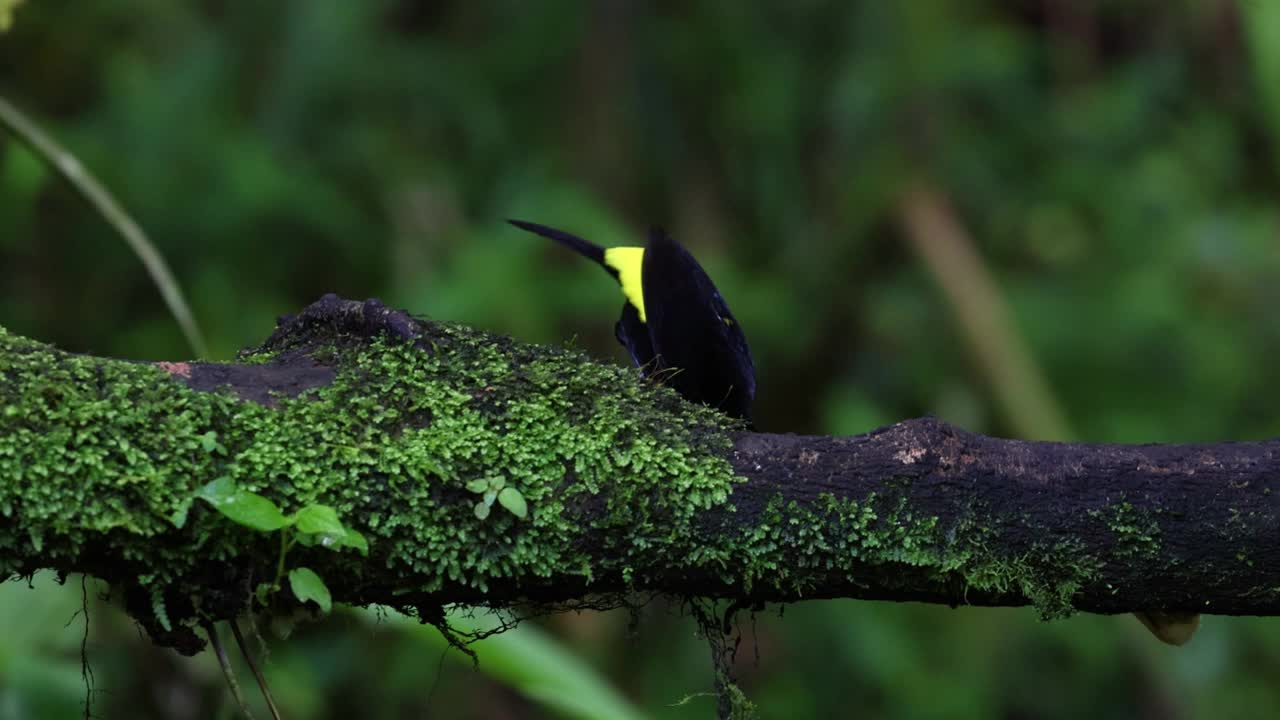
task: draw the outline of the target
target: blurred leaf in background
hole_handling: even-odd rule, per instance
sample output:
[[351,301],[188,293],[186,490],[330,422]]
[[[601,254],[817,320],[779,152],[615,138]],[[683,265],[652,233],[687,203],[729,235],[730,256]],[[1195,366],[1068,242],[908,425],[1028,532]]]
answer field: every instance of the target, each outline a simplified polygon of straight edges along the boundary
[[25,0],[0,0],[0,33],[7,30],[13,25],[13,16],[16,9]]
[[[1005,329],[1077,438],[1097,442],[1216,441],[1280,436],[1272,389],[1280,385],[1280,211],[1279,14],[1269,1],[1101,0],[725,3],[635,3],[622,0],[309,2],[86,0],[25,3],[0,42],[0,87],[96,172],[167,256],[218,359],[267,336],[275,319],[329,292],[366,297],[537,342],[573,342],[606,361],[626,362],[612,335],[618,291],[593,268],[502,223],[508,216],[543,221],[607,244],[635,243],[649,223],[665,224],[713,275],[749,337],[759,372],[758,425],[772,431],[854,433],[927,412],[999,436],[1043,435],[1010,410],[1008,377],[988,369],[992,337],[961,321],[946,263],[931,268],[910,237],[908,190],[926,183],[943,200],[995,295]],[[1266,718],[1280,703],[1280,622],[1212,617],[1185,649],[1158,647],[1132,619],[1084,616],[1042,625],[1031,612],[826,601],[759,615],[739,657],[743,685],[767,717],[982,718]],[[184,341],[142,267],[79,198],[19,145],[0,137],[0,325],[74,350],[141,359],[186,357]],[[290,717],[565,717],[503,669],[527,661],[490,649],[491,677],[452,660],[429,702],[439,657],[409,630],[378,630],[341,613],[275,647],[271,672]],[[612,694],[650,718],[707,717],[711,682],[707,652],[688,619],[659,604],[629,637],[625,615],[588,613],[545,619],[540,627],[614,686]],[[225,717],[229,711],[215,664],[155,650],[105,607],[91,635],[102,717]],[[48,677],[7,661],[0,698],[33,717],[63,717],[83,700],[75,648],[60,619],[31,617],[11,658],[38,658]],[[54,589],[7,585],[10,612],[62,602]],[[605,718],[613,701],[586,699]]]

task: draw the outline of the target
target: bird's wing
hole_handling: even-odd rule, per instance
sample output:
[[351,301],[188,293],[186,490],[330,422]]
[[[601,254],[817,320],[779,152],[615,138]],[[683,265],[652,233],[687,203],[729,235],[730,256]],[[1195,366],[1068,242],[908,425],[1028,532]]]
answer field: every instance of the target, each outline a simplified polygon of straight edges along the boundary
[[745,336],[716,287],[691,254],[659,228],[652,228],[645,250],[642,276],[649,334],[657,365],[675,370],[666,382],[687,398],[716,407],[731,415],[749,419],[756,388],[754,366]]

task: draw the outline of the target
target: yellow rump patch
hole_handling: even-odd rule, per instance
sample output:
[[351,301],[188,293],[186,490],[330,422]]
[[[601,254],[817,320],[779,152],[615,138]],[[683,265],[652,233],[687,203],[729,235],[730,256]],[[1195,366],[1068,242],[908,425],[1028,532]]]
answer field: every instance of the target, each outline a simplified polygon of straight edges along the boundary
[[604,264],[617,272],[622,291],[627,301],[637,309],[641,322],[647,322],[644,304],[641,279],[644,248],[640,247],[616,247],[605,249]]

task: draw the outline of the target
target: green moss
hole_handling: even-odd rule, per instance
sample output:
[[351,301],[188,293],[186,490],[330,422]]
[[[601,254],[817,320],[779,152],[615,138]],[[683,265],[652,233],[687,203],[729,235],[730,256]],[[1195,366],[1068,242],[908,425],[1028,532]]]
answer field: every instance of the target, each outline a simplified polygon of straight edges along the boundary
[[[881,493],[872,493],[863,499],[841,498],[825,493],[809,508],[776,497],[768,505],[761,524],[745,530],[735,555],[721,564],[725,567],[742,567],[741,581],[749,587],[762,583],[785,596],[804,597],[824,575],[835,574],[857,585],[860,573],[876,567],[875,587],[886,588],[883,565],[901,565],[903,587],[933,584],[955,588],[957,602],[964,602],[970,591],[1027,597],[1044,618],[1065,617],[1073,612],[1072,601],[1080,590],[1097,577],[1104,563],[1077,542],[1035,543],[1021,552],[996,551],[993,531],[978,521],[982,514],[975,511],[944,529],[937,516],[914,514],[907,505],[906,484],[886,482]],[[733,581],[734,574],[726,572],[725,581]]]
[[756,720],[759,716],[758,709],[735,682],[723,670],[717,670],[717,686],[723,695],[723,701],[727,703],[729,711],[728,716],[729,720]]
[[1158,556],[1161,546],[1159,525],[1149,513],[1135,508],[1132,504],[1122,501],[1102,510],[1090,511],[1090,516],[1104,519],[1107,527],[1115,536],[1115,554],[1118,559],[1149,559]]
[[252,348],[237,352],[235,360],[237,363],[247,365],[264,365],[269,364],[279,359],[280,355],[278,351],[262,349],[263,348]]
[[1064,618],[1074,613],[1073,599],[1086,585],[1096,580],[1105,563],[1100,557],[1091,553],[1078,541],[1063,540],[1052,543],[1035,543],[1027,551],[1007,556],[994,555],[983,548],[973,548],[958,554],[966,587],[994,593],[1015,593],[1027,598],[1044,619]]
[[[220,599],[204,598],[187,604],[172,602],[185,585],[217,572],[243,576],[245,587],[274,573],[274,535],[255,538],[191,499],[201,486],[220,476],[270,498],[286,512],[313,503],[329,504],[368,538],[381,583],[399,576],[402,591],[427,594],[457,584],[483,591],[494,579],[573,573],[586,577],[629,572],[683,539],[700,511],[726,501],[736,480],[724,456],[729,442],[723,416],[682,403],[671,391],[640,382],[632,370],[592,363],[568,350],[521,346],[458,327],[434,325],[426,349],[388,340],[321,347],[321,354],[343,360],[331,385],[267,408],[221,393],[193,392],[154,366],[73,356],[0,331],[0,374],[6,376],[0,409],[0,572],[29,572],[40,566],[76,567],[146,585],[150,605],[168,608],[165,624],[189,621]],[[503,512],[478,521],[466,482],[497,471],[528,500],[528,520]],[[370,566],[329,552],[296,560],[319,570],[328,582],[358,587]],[[604,515],[594,528],[620,563],[598,568],[583,542],[587,509]],[[96,557],[94,548],[117,547],[122,556]],[[185,511],[191,519],[180,529],[170,520]],[[210,431],[220,447],[207,450]]]
[[742,583],[749,592],[761,583],[780,594],[803,597],[812,590],[811,583],[822,581],[822,571],[840,572],[851,580],[856,566],[892,562],[914,565],[931,562],[934,556],[929,548],[935,539],[936,517],[916,518],[907,511],[903,500],[886,513],[880,498],[874,492],[860,501],[822,493],[815,504],[806,507],[778,496],[769,502],[758,525],[743,529],[743,535],[734,547],[703,547],[695,558],[698,564],[717,563],[722,569],[722,577],[726,583]]

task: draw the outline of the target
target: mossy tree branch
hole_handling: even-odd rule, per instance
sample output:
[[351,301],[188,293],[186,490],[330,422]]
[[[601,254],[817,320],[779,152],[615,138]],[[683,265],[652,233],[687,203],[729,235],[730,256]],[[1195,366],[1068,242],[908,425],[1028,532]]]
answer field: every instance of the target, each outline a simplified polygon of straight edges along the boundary
[[[42,568],[94,574],[124,589],[128,610],[160,641],[192,652],[201,646],[189,628],[241,613],[254,603],[254,589],[279,579],[281,538],[237,525],[194,498],[205,484],[222,477],[271,499],[287,512],[315,502],[329,505],[369,540],[369,556],[299,546],[289,551],[285,565],[317,570],[340,603],[389,603],[434,619],[443,604],[570,603],[637,592],[731,599],[742,605],[837,597],[996,605],[1035,604],[1045,615],[1161,609],[1232,614],[1280,614],[1279,442],[1125,446],[1023,442],[978,436],[930,419],[911,420],[856,438],[803,437],[740,432],[716,414],[642,381],[629,369],[594,363],[574,351],[525,345],[455,326],[419,321],[379,305],[327,297],[282,324],[266,344],[233,364],[137,363],[71,355],[0,331],[0,572],[24,574]],[[479,520],[468,482],[495,477],[519,491],[530,509],[527,520],[499,508]],[[277,607],[292,602],[279,591],[266,599]]]

